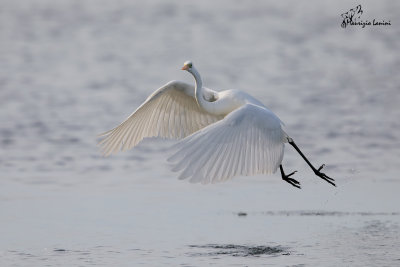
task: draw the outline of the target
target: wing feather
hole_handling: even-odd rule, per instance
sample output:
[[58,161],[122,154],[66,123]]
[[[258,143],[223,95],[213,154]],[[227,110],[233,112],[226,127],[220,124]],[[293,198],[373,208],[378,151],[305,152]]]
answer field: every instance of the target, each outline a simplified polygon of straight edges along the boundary
[[172,163],[173,171],[182,171],[179,179],[188,179],[192,182],[199,182],[204,183],[224,181],[238,175],[245,175],[266,174],[275,172],[281,163],[283,155],[285,133],[282,129],[280,120],[271,112],[266,108],[250,104],[246,104],[227,115],[224,119],[214,123],[202,129],[183,139],[173,147],[175,153],[168,159]]
[[224,158],[223,162],[219,168],[221,173],[221,175],[217,178],[222,181],[228,176],[230,171],[229,167],[233,159],[232,157],[234,156],[232,153],[233,147],[234,149],[233,140],[234,136],[231,135],[234,133],[230,132],[229,141],[230,139],[232,143],[229,143],[225,144],[226,150],[225,150],[223,155],[232,155],[229,157],[222,157]]
[[[99,144],[103,151],[103,154],[107,156],[120,150],[126,150],[135,146],[142,140],[147,137],[160,137],[181,139],[223,118],[224,116],[218,116],[207,112],[199,107],[194,97],[194,86],[178,81],[171,81],[151,94],[144,103],[123,122],[115,128],[100,135],[102,139]],[[213,92],[211,89],[203,88],[207,92]]]

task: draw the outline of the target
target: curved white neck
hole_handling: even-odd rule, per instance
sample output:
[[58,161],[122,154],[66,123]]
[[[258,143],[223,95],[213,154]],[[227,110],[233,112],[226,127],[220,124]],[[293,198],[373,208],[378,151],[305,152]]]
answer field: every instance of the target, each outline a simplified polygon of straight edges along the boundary
[[204,98],[203,94],[203,90],[201,77],[199,73],[196,68],[192,67],[189,71],[194,77],[195,81],[195,98],[198,105],[202,108],[208,112],[213,114],[218,113],[215,106],[213,102],[209,102]]
[[201,77],[198,71],[193,67],[188,71],[194,76],[195,82],[195,97],[196,101],[200,107],[204,108],[204,103],[202,102],[206,102],[206,101],[203,96],[202,82]]

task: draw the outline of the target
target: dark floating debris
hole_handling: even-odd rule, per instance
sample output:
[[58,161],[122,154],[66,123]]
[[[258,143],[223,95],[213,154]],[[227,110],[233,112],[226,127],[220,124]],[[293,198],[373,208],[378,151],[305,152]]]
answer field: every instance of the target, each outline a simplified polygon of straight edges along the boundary
[[251,246],[228,244],[224,245],[212,244],[206,245],[190,245],[189,247],[193,248],[210,249],[217,250],[215,251],[200,253],[192,253],[193,256],[207,256],[228,255],[238,257],[243,257],[269,255],[269,256],[276,255],[290,255],[290,253],[284,248],[280,246]]
[[68,250],[64,249],[55,249],[52,251],[57,252],[65,252]]
[[244,217],[247,216],[247,213],[245,212],[239,212],[236,214],[240,217]]

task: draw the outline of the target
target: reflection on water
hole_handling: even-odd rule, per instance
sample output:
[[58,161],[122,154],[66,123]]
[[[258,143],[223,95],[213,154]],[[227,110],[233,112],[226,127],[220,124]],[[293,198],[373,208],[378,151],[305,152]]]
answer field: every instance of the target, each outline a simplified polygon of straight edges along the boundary
[[287,248],[285,248],[278,246],[249,246],[228,244],[226,245],[209,244],[207,245],[191,245],[188,247],[194,248],[198,251],[201,250],[205,251],[209,250],[209,252],[197,252],[191,253],[191,256],[204,256],[208,257],[220,255],[225,255],[239,257],[259,256],[266,255],[271,255],[269,256],[278,255],[290,255]]

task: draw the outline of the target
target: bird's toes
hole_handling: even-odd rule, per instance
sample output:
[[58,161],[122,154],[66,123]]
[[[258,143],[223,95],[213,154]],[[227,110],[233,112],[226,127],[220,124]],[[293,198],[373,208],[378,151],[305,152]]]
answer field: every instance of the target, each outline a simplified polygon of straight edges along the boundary
[[328,176],[324,173],[319,173],[321,174],[320,177],[326,180],[335,181],[334,179]]
[[299,189],[301,189],[300,183],[290,183],[291,185]]
[[315,171],[315,173],[316,175],[324,180],[334,186],[336,186],[334,182],[335,180],[332,178],[328,176],[324,173],[320,172],[320,171],[325,165],[323,164],[319,169]]
[[296,180],[292,178],[290,178],[286,176],[284,180],[283,178],[283,180],[295,187],[301,189],[300,184],[301,183]]
[[336,180],[327,176],[325,177],[327,180],[334,181]]
[[324,174],[322,175],[324,176],[321,176],[322,179],[334,186],[336,186],[334,182],[335,181],[334,179],[329,177]]
[[322,164],[318,169],[318,171],[322,170],[325,166],[325,164]]
[[296,180],[292,178],[287,178],[287,179],[296,184],[300,184],[301,183]]

